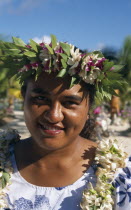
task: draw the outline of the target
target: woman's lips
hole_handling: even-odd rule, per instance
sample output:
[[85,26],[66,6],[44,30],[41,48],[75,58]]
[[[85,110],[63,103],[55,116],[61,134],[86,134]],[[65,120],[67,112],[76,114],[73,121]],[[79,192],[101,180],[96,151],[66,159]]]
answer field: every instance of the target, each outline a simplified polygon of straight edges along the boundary
[[44,132],[46,134],[53,135],[51,136],[59,134],[60,133],[64,130],[64,128],[57,126],[48,125],[44,124],[45,125],[39,124],[39,126],[43,133]]

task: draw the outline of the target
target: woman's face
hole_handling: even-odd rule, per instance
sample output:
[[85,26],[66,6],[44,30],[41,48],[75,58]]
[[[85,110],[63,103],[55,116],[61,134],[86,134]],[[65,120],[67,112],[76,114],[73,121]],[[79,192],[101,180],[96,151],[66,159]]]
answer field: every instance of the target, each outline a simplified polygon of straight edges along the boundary
[[84,88],[79,84],[75,85],[69,89],[69,83],[70,77],[66,77],[65,79],[56,78],[56,77],[53,73],[49,75],[46,73],[42,73],[36,82],[32,78],[28,83],[27,88],[24,99],[24,105],[25,121],[33,139],[38,146],[47,150],[55,150],[63,148],[67,146],[80,138],[79,135],[84,126],[87,119],[88,111],[88,95]]

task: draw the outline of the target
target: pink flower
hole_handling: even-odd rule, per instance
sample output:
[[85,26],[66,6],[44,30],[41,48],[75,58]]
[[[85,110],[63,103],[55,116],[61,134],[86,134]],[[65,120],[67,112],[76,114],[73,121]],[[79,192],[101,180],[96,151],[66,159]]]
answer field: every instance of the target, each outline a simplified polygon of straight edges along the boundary
[[38,67],[39,65],[39,63],[37,62],[33,63],[30,65],[33,67]]
[[86,65],[85,70],[87,71],[91,71],[91,67],[94,66],[95,66],[93,62],[93,59],[91,57],[89,61]]
[[99,59],[95,65],[97,67],[102,70],[103,68],[103,62],[107,59],[103,58],[100,60]]
[[95,114],[100,114],[101,110],[101,109],[100,105],[99,107],[95,108],[93,112]]
[[42,47],[44,47],[46,45],[43,43],[38,44]]
[[113,66],[110,70],[111,71],[115,69]]
[[25,47],[30,48],[32,47],[29,45],[25,45]]
[[19,68],[18,72],[26,72],[31,68],[31,64],[26,64],[28,65],[24,65],[20,70]]
[[83,54],[79,55],[82,57],[83,57],[87,54],[85,53]]
[[59,49],[55,50],[55,53],[64,53],[63,49],[62,48],[61,46]]

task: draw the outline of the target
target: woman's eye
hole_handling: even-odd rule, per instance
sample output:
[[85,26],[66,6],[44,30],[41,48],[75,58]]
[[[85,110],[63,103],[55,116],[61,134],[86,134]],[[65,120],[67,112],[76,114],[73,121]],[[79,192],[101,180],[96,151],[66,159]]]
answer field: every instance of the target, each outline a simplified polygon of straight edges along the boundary
[[67,106],[70,106],[77,105],[77,103],[73,101],[67,101],[63,103]]
[[49,99],[47,97],[43,96],[34,96],[36,97],[32,97],[32,100],[35,102],[39,102],[44,103],[45,102],[49,102]]
[[35,99],[42,100],[47,100],[47,98],[42,96],[38,96],[34,98],[37,98]]

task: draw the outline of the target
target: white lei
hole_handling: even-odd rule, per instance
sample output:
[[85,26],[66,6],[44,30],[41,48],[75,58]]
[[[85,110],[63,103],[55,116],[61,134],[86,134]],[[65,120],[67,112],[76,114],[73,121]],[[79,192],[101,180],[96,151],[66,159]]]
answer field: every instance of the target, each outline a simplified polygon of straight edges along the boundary
[[[98,141],[98,146],[96,152],[95,161],[97,165],[97,172],[96,170],[97,180],[96,185],[94,188],[90,182],[88,188],[84,190],[81,205],[80,205],[82,210],[112,210],[114,205],[114,202],[112,197],[113,193],[113,188],[112,184],[114,177],[114,175],[118,169],[119,168],[123,168],[125,165],[125,160],[127,156],[127,155],[123,150],[123,149],[118,146],[118,144],[117,140],[103,140],[99,142]],[[15,143],[20,140],[20,137],[17,131],[11,129],[9,130],[0,132],[0,209],[8,208],[8,205],[6,199],[6,192],[8,191],[8,187],[11,183],[10,180],[12,172],[13,174],[13,169],[11,165],[10,156],[9,146]]]

